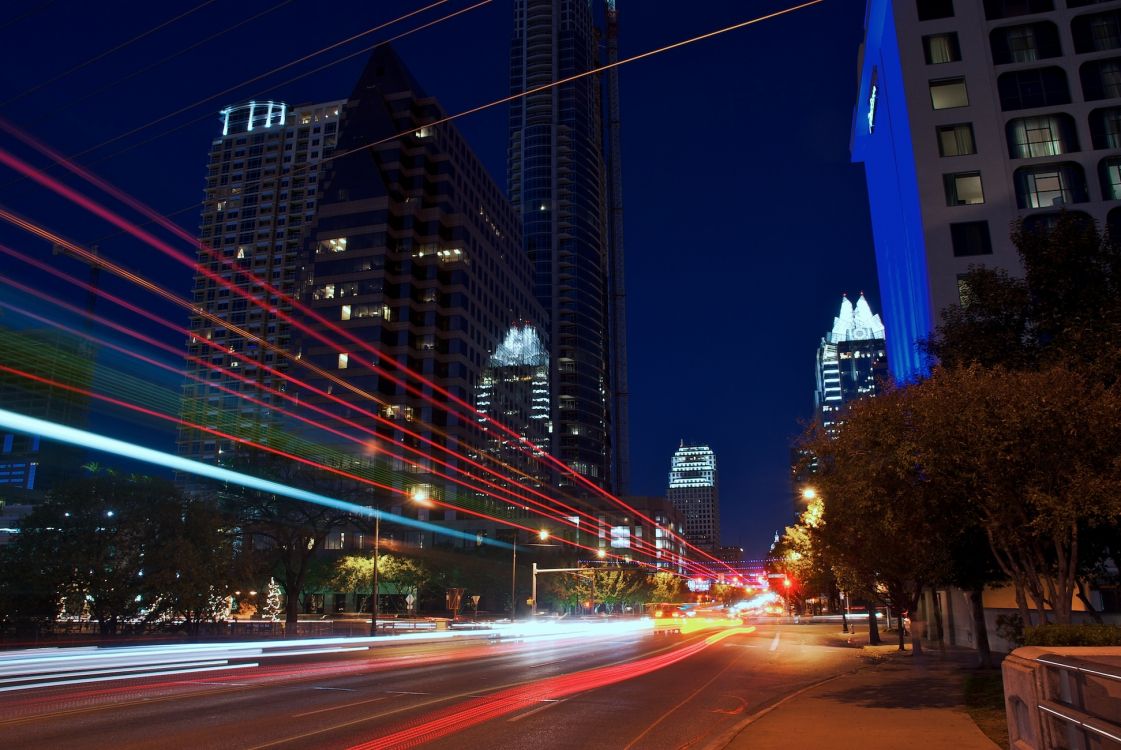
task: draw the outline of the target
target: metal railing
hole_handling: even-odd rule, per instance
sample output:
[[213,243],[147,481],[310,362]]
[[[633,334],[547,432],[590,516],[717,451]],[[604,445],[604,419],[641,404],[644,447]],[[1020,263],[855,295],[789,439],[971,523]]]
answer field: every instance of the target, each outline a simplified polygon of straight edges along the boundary
[[1043,719],[1050,723],[1049,731],[1044,731],[1048,747],[1064,747],[1070,750],[1096,750],[1121,746],[1121,701],[1121,663],[1093,661],[1069,655],[1047,654],[1034,659],[1041,667],[1040,693],[1035,704]]

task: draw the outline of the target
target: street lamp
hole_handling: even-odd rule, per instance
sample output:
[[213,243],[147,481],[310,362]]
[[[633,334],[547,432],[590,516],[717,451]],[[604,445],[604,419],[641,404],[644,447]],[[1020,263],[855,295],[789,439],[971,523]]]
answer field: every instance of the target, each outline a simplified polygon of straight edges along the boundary
[[375,534],[373,552],[373,585],[371,599],[371,614],[372,614],[370,635],[376,637],[377,635],[379,608],[378,596],[379,590],[379,565],[380,531],[380,518],[381,514],[380,509],[374,509],[375,527]]
[[[511,624],[515,623],[516,615],[516,571],[517,549],[517,528],[514,531],[512,550],[512,566],[511,589]],[[545,541],[549,538],[550,534],[547,530],[542,529],[537,532],[537,538],[541,541]],[[534,597],[534,611],[536,608],[536,600]]]
[[802,489],[801,494],[802,499],[807,501],[811,501],[817,498],[817,491],[812,487],[807,487]]

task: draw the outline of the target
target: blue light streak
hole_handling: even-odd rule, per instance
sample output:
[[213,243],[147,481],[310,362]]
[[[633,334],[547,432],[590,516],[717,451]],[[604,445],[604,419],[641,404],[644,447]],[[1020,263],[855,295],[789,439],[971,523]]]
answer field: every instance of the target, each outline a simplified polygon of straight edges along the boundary
[[332,508],[352,514],[375,518],[413,528],[470,541],[477,544],[480,540],[485,544],[507,549],[513,548],[511,544],[419,520],[370,508],[217,466],[203,463],[95,433],[0,409],[0,426],[19,432],[41,436],[64,443],[113,454],[180,471]]

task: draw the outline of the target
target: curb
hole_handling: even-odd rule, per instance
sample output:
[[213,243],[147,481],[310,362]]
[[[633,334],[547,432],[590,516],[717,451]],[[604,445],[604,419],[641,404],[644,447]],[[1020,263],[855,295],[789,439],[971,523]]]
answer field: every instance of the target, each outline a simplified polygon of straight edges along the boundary
[[789,701],[809,691],[839,678],[851,675],[876,665],[865,665],[858,668],[835,674],[800,688],[786,695],[742,720],[715,738],[699,750],[723,750],[747,727]]

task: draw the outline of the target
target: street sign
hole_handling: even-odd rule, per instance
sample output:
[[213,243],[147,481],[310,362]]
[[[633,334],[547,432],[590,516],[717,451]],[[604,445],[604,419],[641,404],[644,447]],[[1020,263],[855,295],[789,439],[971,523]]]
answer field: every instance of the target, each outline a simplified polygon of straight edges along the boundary
[[414,595],[410,593],[406,597],[406,601],[407,604],[410,609],[416,600]]
[[471,598],[473,604],[476,609],[481,598],[481,595],[473,595],[469,598]]

